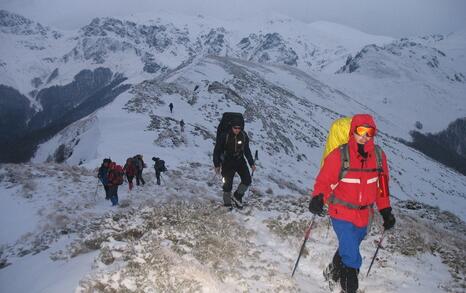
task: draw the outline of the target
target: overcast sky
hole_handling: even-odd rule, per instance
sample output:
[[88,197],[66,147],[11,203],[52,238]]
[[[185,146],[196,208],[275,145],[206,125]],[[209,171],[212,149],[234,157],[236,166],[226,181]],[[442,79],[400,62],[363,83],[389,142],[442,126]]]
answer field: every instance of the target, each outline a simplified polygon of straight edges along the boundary
[[334,22],[350,26],[369,33],[397,37],[438,33],[445,33],[466,29],[466,0],[165,0],[72,0],[0,0],[0,8],[16,12],[50,26],[65,29],[71,29],[80,27],[88,23],[93,17],[102,16],[122,16],[131,14],[152,12],[155,16],[163,10],[193,15],[201,14],[206,15],[214,15],[220,18],[254,17],[257,13],[266,13],[273,12],[283,14],[307,22],[322,20]]

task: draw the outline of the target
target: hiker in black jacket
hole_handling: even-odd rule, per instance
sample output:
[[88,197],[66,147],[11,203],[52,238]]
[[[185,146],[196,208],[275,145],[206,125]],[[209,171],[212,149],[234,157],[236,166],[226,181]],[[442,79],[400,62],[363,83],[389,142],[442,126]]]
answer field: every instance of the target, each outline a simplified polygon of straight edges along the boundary
[[179,124],[180,124],[181,132],[184,132],[184,128],[185,124],[184,120],[182,119]]
[[109,193],[108,178],[109,165],[112,161],[110,159],[106,158],[103,161],[101,166],[98,171],[98,177],[102,184],[104,188],[106,197],[105,198],[106,200],[110,199]]
[[143,156],[139,154],[134,157],[134,164],[136,168],[136,185],[140,186],[140,182],[143,186],[145,183],[145,181],[142,176],[143,169],[146,168],[146,165],[143,160]]
[[170,112],[173,113],[173,107],[174,107],[173,103],[170,103],[169,106]]
[[[247,189],[251,183],[251,176],[245,158],[245,156],[253,172],[256,168],[249,146],[249,138],[245,131],[241,129],[241,121],[237,120],[233,120],[231,124],[232,126],[228,132],[221,135],[214,148],[213,160],[216,172],[221,172],[224,181],[223,190],[223,198],[225,206],[231,206],[231,201],[232,199],[238,208],[242,208],[242,199]],[[233,180],[235,173],[238,173],[241,179],[241,181],[232,197],[231,194]]]
[[153,157],[152,159],[154,162],[154,167],[156,176],[157,184],[158,185],[162,184],[161,183],[160,179],[161,173],[167,171],[164,160],[161,160],[161,159],[157,157]]

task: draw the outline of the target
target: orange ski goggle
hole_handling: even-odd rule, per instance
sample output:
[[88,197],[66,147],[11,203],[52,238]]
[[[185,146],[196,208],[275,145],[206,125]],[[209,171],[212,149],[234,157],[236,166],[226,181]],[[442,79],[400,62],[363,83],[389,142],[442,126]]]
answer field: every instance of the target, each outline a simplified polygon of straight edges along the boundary
[[360,136],[364,136],[371,137],[375,136],[375,128],[371,127],[362,126],[358,126],[355,131],[356,134]]

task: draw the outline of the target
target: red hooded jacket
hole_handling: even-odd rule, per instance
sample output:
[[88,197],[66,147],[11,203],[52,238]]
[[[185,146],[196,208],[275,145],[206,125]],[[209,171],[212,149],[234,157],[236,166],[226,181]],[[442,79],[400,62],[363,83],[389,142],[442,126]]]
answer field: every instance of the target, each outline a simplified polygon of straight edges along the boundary
[[[390,206],[390,201],[388,196],[384,197],[380,197],[377,187],[378,185],[378,171],[370,172],[348,171],[344,177],[340,181],[339,176],[341,168],[341,153],[340,148],[336,148],[327,156],[315,182],[313,194],[315,196],[322,193],[324,196],[324,202],[327,203],[330,196],[333,193],[335,197],[341,200],[355,205],[364,206],[376,203],[379,211]],[[357,143],[353,134],[358,126],[367,125],[376,128],[376,126],[372,116],[365,114],[357,114],[352,119],[348,142],[349,152],[349,167],[359,169],[377,169],[377,163],[374,142],[373,138],[364,145],[364,151],[368,153],[367,159],[365,159],[359,154]],[[369,217],[372,212],[372,208],[358,209],[352,209],[340,204],[329,203],[329,213],[330,217],[350,222],[359,227],[364,227],[368,225]],[[388,168],[385,153],[382,152],[382,164],[383,172],[388,176]]]

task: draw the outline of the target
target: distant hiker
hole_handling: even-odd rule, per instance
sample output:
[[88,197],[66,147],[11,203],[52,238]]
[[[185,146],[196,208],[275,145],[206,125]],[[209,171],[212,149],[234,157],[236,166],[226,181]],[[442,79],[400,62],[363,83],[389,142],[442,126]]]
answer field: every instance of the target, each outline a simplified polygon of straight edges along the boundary
[[[223,188],[223,195],[224,205],[230,207],[232,199],[238,208],[242,208],[242,199],[247,189],[251,183],[251,176],[245,157],[254,172],[256,168],[249,146],[249,140],[248,136],[244,130],[244,121],[243,116],[239,113],[224,113],[217,130],[217,137],[213,155],[213,161],[216,173],[221,172],[224,181]],[[235,173],[239,174],[241,181],[233,195],[231,195],[233,180]]]
[[157,157],[153,157],[152,159],[154,162],[154,167],[156,176],[157,184],[157,185],[161,185],[160,180],[161,173],[167,171],[165,164],[165,161]]
[[145,183],[145,181],[142,176],[143,169],[146,168],[146,165],[143,160],[143,156],[139,154],[134,157],[133,158],[133,163],[136,168],[136,185],[140,186],[140,182],[143,186]]
[[174,107],[173,103],[170,103],[169,106],[170,112],[173,113],[173,107]]
[[180,124],[181,132],[184,132],[184,129],[185,123],[183,119],[180,121]]
[[[339,242],[339,246],[332,261],[324,271],[324,277],[329,283],[331,287],[339,281],[343,292],[354,293],[358,288],[358,273],[362,263],[359,247],[367,232],[368,226],[373,214],[373,206],[375,202],[384,221],[383,225],[385,230],[391,229],[395,223],[395,218],[391,210],[388,188],[388,171],[386,155],[373,141],[377,130],[376,125],[372,117],[366,114],[357,114],[351,120],[348,143],[336,148],[328,154],[316,179],[312,199],[309,206],[310,212],[320,216],[324,215],[323,207],[324,203],[328,204],[328,211]],[[381,185],[387,186],[382,192]]]
[[124,180],[123,178],[124,174],[123,168],[119,165],[118,165],[114,162],[113,162],[109,164],[108,178],[109,192],[110,199],[111,201],[113,206],[119,205],[118,204],[118,186],[122,184]]
[[109,195],[108,178],[108,173],[109,165],[111,162],[111,160],[107,158],[105,158],[102,163],[101,166],[98,171],[98,177],[102,184],[104,188],[106,197],[105,198],[106,200],[110,199]]
[[132,181],[137,172],[136,167],[133,163],[133,159],[132,158],[128,158],[126,161],[126,163],[124,166],[124,171],[126,175],[128,182],[130,192],[131,191],[133,187],[133,183]]

